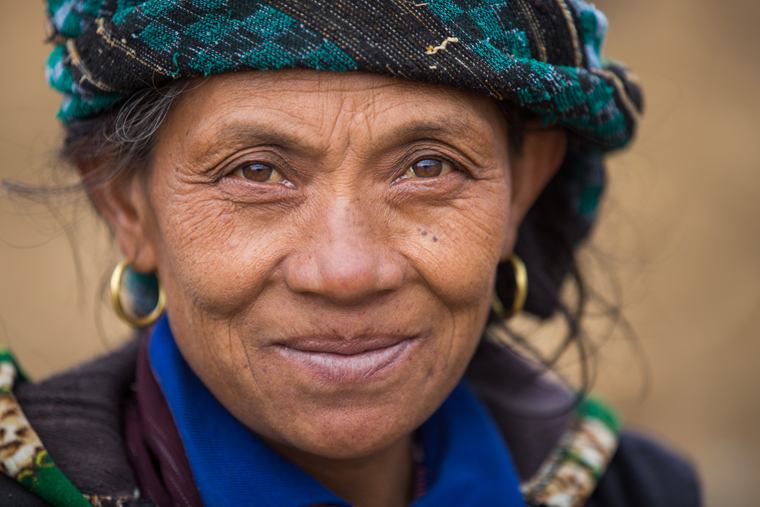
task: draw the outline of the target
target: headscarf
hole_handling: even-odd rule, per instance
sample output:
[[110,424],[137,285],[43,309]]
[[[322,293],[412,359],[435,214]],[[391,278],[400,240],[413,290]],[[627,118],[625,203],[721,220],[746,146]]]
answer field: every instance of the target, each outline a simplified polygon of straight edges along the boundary
[[301,68],[332,71],[362,71],[463,88],[519,105],[544,118],[547,124],[561,123],[606,150],[623,146],[633,134],[640,107],[640,93],[623,65],[601,59],[601,48],[607,28],[606,17],[594,7],[580,0],[277,0],[261,1],[199,0],[49,0],[51,38],[58,43],[48,62],[48,78],[52,86],[66,95],[59,115],[64,121],[91,116],[140,89],[165,84],[177,78],[212,75],[232,71]]

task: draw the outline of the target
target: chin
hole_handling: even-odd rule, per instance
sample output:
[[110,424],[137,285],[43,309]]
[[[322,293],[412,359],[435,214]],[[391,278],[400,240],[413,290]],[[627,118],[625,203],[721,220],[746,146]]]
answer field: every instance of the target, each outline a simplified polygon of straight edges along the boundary
[[298,428],[293,428],[295,434],[281,434],[274,445],[279,450],[283,446],[326,459],[347,460],[365,458],[376,454],[389,447],[411,433],[429,417],[429,413],[407,414],[373,410],[356,410],[343,413],[331,413],[315,414]]
[[447,375],[431,366],[417,364],[410,374],[392,383],[380,382],[370,382],[371,386],[362,384],[323,396],[312,391],[311,395],[290,393],[282,398],[289,400],[268,414],[271,418],[264,428],[251,428],[255,430],[263,429],[269,440],[277,443],[276,448],[282,452],[284,447],[324,458],[345,460],[369,457],[391,446],[404,437],[408,437],[427,420],[451,392],[461,377],[461,372],[446,372],[454,374]]

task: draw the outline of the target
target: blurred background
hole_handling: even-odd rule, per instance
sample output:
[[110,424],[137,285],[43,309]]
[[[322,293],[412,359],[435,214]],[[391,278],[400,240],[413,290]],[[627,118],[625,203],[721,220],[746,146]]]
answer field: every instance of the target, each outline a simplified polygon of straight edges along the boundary
[[[597,230],[581,258],[592,288],[624,310],[621,323],[607,340],[609,318],[589,317],[589,333],[602,345],[597,356],[598,373],[595,388],[619,405],[630,427],[652,434],[694,461],[702,477],[706,506],[755,507],[760,491],[760,341],[760,3],[755,0],[601,0],[596,3],[609,16],[611,27],[606,54],[629,63],[645,84],[647,112],[635,146],[609,160],[610,183]],[[41,378],[118,347],[131,333],[116,321],[106,303],[104,285],[118,258],[108,234],[83,196],[66,194],[36,201],[11,198],[3,191],[0,197],[0,343],[9,345],[33,378]],[[0,121],[0,178],[34,183],[71,181],[55,159],[62,136],[54,116],[60,97],[46,87],[42,70],[46,55],[43,3],[0,1]],[[534,333],[537,341],[553,333],[552,324]]]

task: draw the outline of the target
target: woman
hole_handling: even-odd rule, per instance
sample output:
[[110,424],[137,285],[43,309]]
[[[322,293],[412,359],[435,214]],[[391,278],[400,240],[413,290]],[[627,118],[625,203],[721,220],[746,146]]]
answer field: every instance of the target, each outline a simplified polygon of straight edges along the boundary
[[572,250],[587,235],[603,180],[601,154],[628,143],[642,106],[637,86],[622,65],[599,61],[606,20],[584,2],[365,1],[349,2],[104,1],[50,2],[51,40],[57,44],[49,62],[49,80],[65,95],[60,114],[68,132],[64,153],[80,172],[84,187],[110,226],[126,259],[113,273],[112,294],[117,313],[143,330],[140,339],[113,355],[39,384],[19,383],[11,395],[16,367],[8,356],[3,363],[3,505],[271,505],[276,506],[353,505],[365,507],[472,505],[698,505],[695,480],[687,465],[644,439],[623,435],[618,443],[616,418],[598,402],[579,402],[500,344],[508,317],[523,309],[544,317],[563,310],[573,326],[577,320],[559,301],[559,286],[568,273],[576,275]]

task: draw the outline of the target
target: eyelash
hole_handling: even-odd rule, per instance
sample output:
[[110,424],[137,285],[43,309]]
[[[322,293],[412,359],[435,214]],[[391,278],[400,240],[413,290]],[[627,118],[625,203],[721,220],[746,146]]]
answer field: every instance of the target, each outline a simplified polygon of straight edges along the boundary
[[[404,174],[395,179],[391,184],[396,184],[406,180],[414,179],[419,180],[434,180],[438,178],[441,178],[447,174],[456,172],[461,173],[465,172],[460,165],[447,158],[437,154],[435,155],[419,157],[413,162],[407,165]],[[442,174],[427,177],[421,176],[407,176],[408,173],[413,171],[414,166],[428,160],[435,161],[449,166],[447,171]]]
[[[278,168],[282,164],[274,164],[258,160],[246,160],[239,163],[234,163],[230,165],[230,169],[222,172],[222,177],[233,177],[248,183],[267,185],[279,185],[291,188],[296,188],[286,177],[286,172]],[[252,178],[246,177],[242,172],[254,166],[262,166],[271,170],[269,177],[276,173],[279,177],[274,181],[258,181]]]
[[[404,173],[393,180],[391,184],[396,184],[406,180],[434,180],[454,172],[463,173],[465,172],[460,165],[454,162],[450,159],[439,154],[427,156],[422,156],[407,164]],[[279,184],[291,188],[296,188],[275,165],[260,161],[252,160],[233,165],[231,169],[224,172],[224,176],[230,176],[235,177],[246,182],[267,185]],[[258,181],[254,179],[245,177],[242,172],[253,166],[265,166],[278,174],[280,178],[275,181]],[[443,165],[441,171],[446,171],[441,174],[430,176],[417,176],[413,168],[417,165],[426,161],[434,161]],[[415,175],[409,175],[410,172]]]

